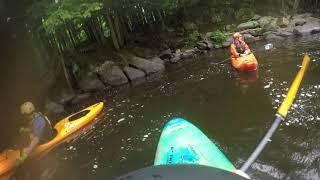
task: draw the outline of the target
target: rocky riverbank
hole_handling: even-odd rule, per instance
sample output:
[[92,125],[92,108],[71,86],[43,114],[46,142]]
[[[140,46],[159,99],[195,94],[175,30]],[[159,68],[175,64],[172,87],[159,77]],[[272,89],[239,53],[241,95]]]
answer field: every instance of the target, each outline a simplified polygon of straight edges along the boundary
[[[81,73],[81,77],[76,80],[79,88],[78,95],[62,95],[58,104],[78,103],[78,102],[90,97],[90,93],[128,84],[134,84],[137,82],[144,82],[144,80],[152,75],[165,72],[166,67],[171,64],[180,63],[187,59],[190,59],[218,48],[228,48],[232,42],[232,33],[237,31],[243,34],[245,41],[249,44],[259,40],[272,41],[280,41],[289,38],[293,38],[320,33],[320,19],[312,16],[313,15],[307,13],[293,16],[280,17],[262,16],[256,15],[246,22],[237,25],[233,24],[225,26],[228,32],[228,36],[223,43],[217,43],[211,39],[213,32],[209,32],[202,34],[201,40],[196,43],[195,47],[176,49],[166,49],[156,55],[150,55],[146,56],[142,55],[138,56],[139,53],[126,50],[119,52],[118,56],[124,64],[118,64],[112,61],[107,61],[92,68],[89,72]],[[47,106],[50,112],[50,107],[54,107],[53,102],[49,101]],[[62,110],[64,108],[58,108]]]

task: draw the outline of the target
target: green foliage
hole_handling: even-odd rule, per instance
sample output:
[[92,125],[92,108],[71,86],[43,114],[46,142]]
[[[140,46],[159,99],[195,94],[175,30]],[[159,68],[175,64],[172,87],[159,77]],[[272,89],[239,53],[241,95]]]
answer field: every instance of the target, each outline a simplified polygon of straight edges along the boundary
[[29,10],[34,20],[42,22],[42,27],[49,33],[53,33],[66,23],[71,22],[78,23],[82,21],[83,19],[91,17],[95,13],[103,8],[103,4],[97,0],[60,0],[56,2],[52,0],[42,0],[34,2]]
[[190,41],[195,42],[201,40],[201,34],[196,30],[194,31],[190,34],[189,33],[189,37]]
[[215,42],[219,44],[221,44],[226,41],[226,40],[228,33],[226,32],[222,32],[224,31],[216,30],[218,31],[214,31],[212,34],[211,39]]

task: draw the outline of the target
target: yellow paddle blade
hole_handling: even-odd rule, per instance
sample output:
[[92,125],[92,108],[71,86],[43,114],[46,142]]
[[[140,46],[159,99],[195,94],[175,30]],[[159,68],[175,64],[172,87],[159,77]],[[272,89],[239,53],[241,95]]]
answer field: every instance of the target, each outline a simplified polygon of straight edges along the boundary
[[278,114],[284,117],[286,117],[287,113],[290,108],[298,90],[305,73],[309,65],[310,61],[310,57],[307,55],[305,55],[302,64],[302,66],[296,77],[293,82],[288,92],[286,97],[278,110]]

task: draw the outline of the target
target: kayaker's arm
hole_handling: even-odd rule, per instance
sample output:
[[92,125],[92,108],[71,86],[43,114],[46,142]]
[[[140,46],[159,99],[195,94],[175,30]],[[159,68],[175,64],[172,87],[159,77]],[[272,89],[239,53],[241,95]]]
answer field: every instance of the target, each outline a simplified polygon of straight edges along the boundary
[[237,52],[236,46],[233,44],[231,44],[230,49],[231,56],[234,58],[237,58],[241,56],[241,54]]
[[24,148],[23,151],[24,154],[29,155],[38,144],[39,144],[40,140],[40,139],[32,134],[30,135],[31,141],[28,147]]

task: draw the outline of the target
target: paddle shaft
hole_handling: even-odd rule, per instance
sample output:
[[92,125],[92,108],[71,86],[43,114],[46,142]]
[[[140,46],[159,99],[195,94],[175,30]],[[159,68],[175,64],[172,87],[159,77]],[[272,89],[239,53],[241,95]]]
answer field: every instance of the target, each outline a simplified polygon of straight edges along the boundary
[[266,134],[249,158],[245,163],[240,169],[240,170],[244,172],[248,170],[248,169],[261,153],[265,147],[268,143],[269,142],[271,142],[271,138],[279,126],[281,122],[281,121],[285,119],[295,97],[300,85],[304,75],[309,65],[310,61],[309,55],[305,55],[304,59],[303,60],[302,66],[296,77],[289,90],[286,97],[277,112],[276,117],[271,127]]

